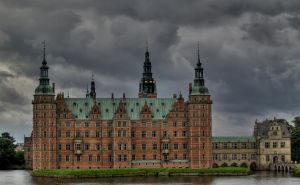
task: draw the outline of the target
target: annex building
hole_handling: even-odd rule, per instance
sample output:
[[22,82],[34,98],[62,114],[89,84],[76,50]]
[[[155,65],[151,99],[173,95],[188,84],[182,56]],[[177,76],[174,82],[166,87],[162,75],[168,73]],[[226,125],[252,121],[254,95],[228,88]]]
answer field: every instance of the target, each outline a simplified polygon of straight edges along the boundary
[[26,166],[33,169],[56,168],[88,168],[92,169],[99,168],[201,168],[224,166],[245,166],[253,168],[268,169],[272,163],[290,161],[291,150],[290,145],[290,132],[288,123],[284,120],[274,119],[255,124],[254,135],[249,137],[212,137],[212,101],[208,90],[205,86],[203,70],[198,51],[198,59],[195,67],[194,82],[189,84],[189,95],[186,101],[181,94],[168,98],[157,98],[156,82],[152,75],[150,58],[148,48],[145,54],[145,59],[143,67],[143,75],[140,81],[138,98],[127,98],[124,93],[121,99],[113,96],[105,98],[97,97],[94,78],[92,79],[90,89],[83,98],[75,98],[65,97],[63,93],[55,94],[55,84],[50,85],[50,80],[48,74],[49,67],[46,60],[44,47],[44,55],[40,72],[39,84],[35,90],[33,101],[33,129],[30,137],[25,137],[25,145],[24,143]]

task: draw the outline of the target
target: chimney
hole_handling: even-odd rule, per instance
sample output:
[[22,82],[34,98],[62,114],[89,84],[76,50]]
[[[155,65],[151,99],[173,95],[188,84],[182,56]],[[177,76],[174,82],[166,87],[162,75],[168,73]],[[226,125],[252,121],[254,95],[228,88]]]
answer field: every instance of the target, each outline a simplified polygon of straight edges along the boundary
[[192,83],[189,83],[189,94],[191,94],[192,90]]
[[53,93],[55,93],[55,83],[52,83]]

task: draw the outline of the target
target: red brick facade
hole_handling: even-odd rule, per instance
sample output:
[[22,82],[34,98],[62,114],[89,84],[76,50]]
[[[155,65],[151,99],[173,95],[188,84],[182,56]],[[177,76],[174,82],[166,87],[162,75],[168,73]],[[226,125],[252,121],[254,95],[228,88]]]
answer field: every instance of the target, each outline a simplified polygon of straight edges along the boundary
[[125,106],[126,98],[120,102],[112,120],[102,120],[99,106],[95,104],[90,112],[90,119],[82,121],[74,118],[72,113],[64,103],[65,98],[63,94],[58,94],[55,100],[53,96],[35,96],[33,103],[33,111],[32,160],[32,169],[51,168],[136,168],[180,167],[187,168],[211,167],[212,163],[211,130],[211,103],[210,96],[191,96],[187,102],[180,96],[176,101],[165,119],[161,120],[152,120],[150,108],[146,101],[140,112],[140,120],[129,120]]

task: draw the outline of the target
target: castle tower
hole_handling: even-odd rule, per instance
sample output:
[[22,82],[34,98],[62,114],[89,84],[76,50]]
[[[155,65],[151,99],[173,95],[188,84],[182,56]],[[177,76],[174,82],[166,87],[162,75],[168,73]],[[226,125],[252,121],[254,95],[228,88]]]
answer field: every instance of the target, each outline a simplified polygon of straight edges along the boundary
[[188,116],[190,127],[190,150],[191,168],[212,167],[212,143],[211,139],[212,133],[212,119],[211,106],[212,102],[210,98],[209,92],[204,83],[203,69],[200,61],[199,50],[199,45],[198,48],[198,60],[195,69],[195,74],[194,83],[193,87],[190,83],[188,106]]
[[33,169],[56,168],[56,138],[56,114],[55,93],[55,89],[54,85],[49,85],[49,81],[48,72],[49,68],[47,65],[45,54],[45,42],[43,42],[44,46],[43,58],[42,65],[40,68],[40,72],[39,85],[35,90],[34,99],[32,102],[33,106],[33,136],[32,141],[33,147],[33,158],[32,156],[33,164]]
[[143,77],[141,79],[139,87],[139,98],[155,98],[157,97],[156,88],[156,83],[152,76],[151,68],[151,63],[149,57],[148,45],[147,44],[145,55],[145,59],[143,69],[144,69],[143,73]]

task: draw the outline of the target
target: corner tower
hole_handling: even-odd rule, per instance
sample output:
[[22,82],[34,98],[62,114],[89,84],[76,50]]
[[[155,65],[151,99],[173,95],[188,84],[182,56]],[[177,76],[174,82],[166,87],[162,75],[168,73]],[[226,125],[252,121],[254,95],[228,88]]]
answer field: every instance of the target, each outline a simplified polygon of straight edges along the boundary
[[56,144],[56,115],[55,92],[54,82],[52,86],[49,83],[50,80],[48,76],[48,72],[49,68],[47,64],[45,53],[45,42],[43,42],[44,46],[43,58],[42,65],[40,68],[40,72],[39,85],[35,90],[34,99],[32,102],[33,106],[33,133],[32,137],[33,153],[32,159],[33,163],[33,169],[56,168],[56,154],[55,150]]
[[144,66],[143,64],[143,76],[141,79],[139,87],[139,98],[156,98],[157,96],[156,87],[156,83],[152,76],[151,67],[152,69],[151,63],[149,58],[148,43],[146,47]]
[[212,134],[212,116],[211,107],[212,101],[211,101],[208,89],[205,87],[203,71],[202,65],[200,61],[199,50],[199,44],[198,47],[198,60],[195,68],[195,72],[194,85],[190,84],[189,89],[188,112],[188,116],[190,127],[190,150],[191,168],[212,167],[212,142],[211,138]]

